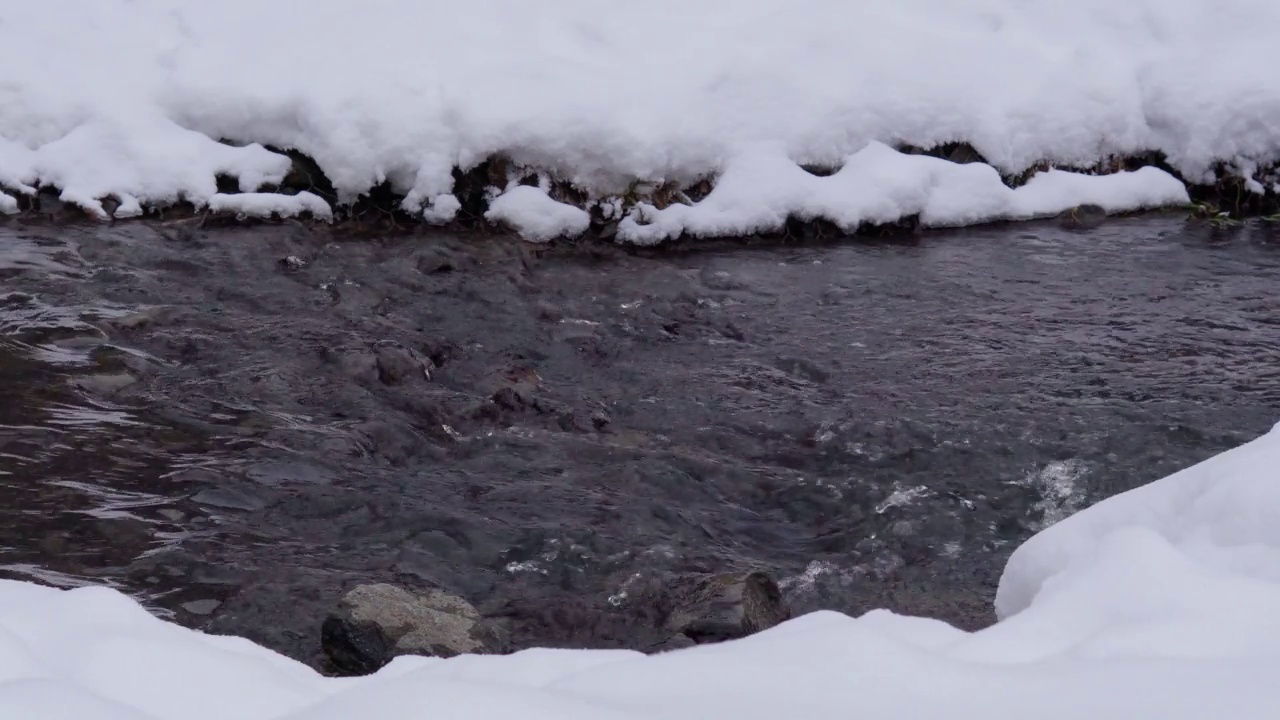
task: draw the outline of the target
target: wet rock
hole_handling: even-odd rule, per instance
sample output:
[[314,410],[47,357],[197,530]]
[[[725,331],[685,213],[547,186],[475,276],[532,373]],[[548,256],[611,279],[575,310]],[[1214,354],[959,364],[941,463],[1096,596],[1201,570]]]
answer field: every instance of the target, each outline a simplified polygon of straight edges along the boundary
[[729,573],[706,576],[682,576],[669,581],[668,586],[673,608],[663,626],[674,635],[684,635],[697,644],[717,642],[748,636],[774,626],[790,618],[791,611],[774,579],[761,571]]
[[210,615],[222,604],[220,601],[212,599],[202,599],[184,603],[180,606],[186,611],[194,615]]
[[672,651],[696,646],[698,644],[687,635],[681,634],[667,639],[653,646],[646,648],[645,652],[652,654]]
[[108,196],[100,200],[104,212],[110,217],[114,217],[121,204],[117,198],[113,196]]
[[290,170],[281,183],[281,189],[296,191],[314,191],[321,185],[329,184],[316,162],[309,157],[296,153],[289,153],[292,163]]
[[99,537],[106,541],[115,548],[130,554],[150,545],[153,539],[152,528],[149,524],[139,519],[126,517],[96,519],[92,523],[92,530]]
[[1107,213],[1105,209],[1100,206],[1091,204],[1084,204],[1065,211],[1058,216],[1059,223],[1065,228],[1072,229],[1092,229],[1100,226],[1106,221]]
[[780,356],[775,361],[775,367],[788,374],[818,384],[826,383],[830,378],[830,373],[808,359],[798,357]]
[[216,487],[202,490],[191,497],[192,501],[204,505],[218,508],[251,511],[262,509],[268,505],[267,501],[259,496],[227,487]]
[[699,275],[702,284],[708,289],[718,291],[736,291],[749,289],[749,283],[730,272],[712,267],[703,269]]
[[429,362],[414,351],[395,345],[379,345],[374,351],[378,378],[384,385],[397,385],[413,379],[430,379]]
[[959,164],[982,163],[986,162],[982,155],[971,145],[967,143],[956,143],[954,148],[945,157],[951,162]]
[[50,217],[55,220],[63,220],[72,215],[70,206],[61,199],[60,194],[55,188],[49,186],[41,187],[35,199],[35,205],[40,215]]
[[402,655],[420,655],[447,657],[464,654],[489,654],[502,652],[506,645],[504,634],[497,626],[483,619],[471,604],[459,597],[437,590],[416,594],[389,584],[360,585],[343,597],[335,611],[324,621],[321,631],[322,648],[337,670],[352,674],[364,674],[374,672],[395,657]]
[[89,351],[89,358],[101,373],[112,374],[120,373],[142,375],[146,373],[151,369],[149,360],[141,354],[111,345],[101,345]]
[[418,272],[425,275],[440,274],[469,269],[475,266],[476,260],[473,255],[463,252],[458,252],[440,245],[435,245],[421,250],[415,253],[414,263]]
[[563,310],[554,304],[545,300],[539,300],[533,305],[539,320],[552,323],[559,323],[563,318]]
[[532,367],[521,365],[512,365],[499,372],[493,374],[480,382],[480,387],[488,390],[492,401],[507,409],[517,409],[534,403],[537,389],[541,386],[542,379]]
[[329,484],[335,480],[333,473],[323,467],[313,463],[294,461],[279,461],[257,464],[248,468],[245,473],[246,478],[260,484],[268,486],[275,486],[291,483],[320,484]]
[[321,348],[322,359],[336,364],[346,376],[353,378],[362,384],[371,384],[377,380],[379,373],[377,358],[374,354],[364,349],[345,351]]
[[291,255],[277,260],[277,267],[283,272],[290,273],[299,271],[305,268],[307,264],[304,260],[296,256]]

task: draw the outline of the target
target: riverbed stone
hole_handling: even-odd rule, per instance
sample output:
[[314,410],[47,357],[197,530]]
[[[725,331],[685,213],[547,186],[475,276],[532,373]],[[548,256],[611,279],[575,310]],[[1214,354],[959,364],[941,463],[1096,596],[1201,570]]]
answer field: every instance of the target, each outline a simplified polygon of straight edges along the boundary
[[374,672],[395,657],[405,655],[448,657],[465,654],[490,654],[502,652],[506,645],[504,634],[498,626],[482,618],[474,606],[460,597],[438,590],[417,593],[389,584],[370,584],[356,587],[345,595],[322,625],[322,647],[336,669],[344,673],[365,674]]

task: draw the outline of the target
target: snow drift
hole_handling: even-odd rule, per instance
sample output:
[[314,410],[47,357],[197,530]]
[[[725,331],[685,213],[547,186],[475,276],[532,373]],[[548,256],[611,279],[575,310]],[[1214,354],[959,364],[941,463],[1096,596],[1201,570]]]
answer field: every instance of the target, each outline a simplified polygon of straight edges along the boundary
[[[891,215],[884,199],[841,198],[869,181],[846,169],[839,183],[819,187],[799,175],[799,165],[838,169],[872,143],[925,148],[966,141],[1002,176],[1020,174],[1043,163],[1082,169],[1155,152],[1188,183],[1211,183],[1220,164],[1264,192],[1276,179],[1251,176],[1280,157],[1280,84],[1273,83],[1280,5],[1264,0],[904,0],[894,3],[766,0],[654,0],[638,5],[583,0],[507,1],[293,0],[99,0],[54,13],[46,4],[6,1],[0,17],[0,187],[0,212],[16,210],[15,198],[41,185],[59,188],[66,199],[102,216],[117,202],[124,215],[182,199],[204,208],[218,192],[217,176],[232,179],[244,193],[278,186],[289,172],[289,159],[266,148],[294,149],[316,160],[342,204],[385,183],[428,222],[447,222],[458,211],[453,172],[501,156],[517,167],[541,171],[596,198],[625,198],[638,180],[678,186],[764,164],[786,170],[745,200],[766,197],[770,211],[850,218]],[[1185,200],[1155,170],[1123,184],[1144,184],[1140,202],[1082,177],[1047,205],[1059,208],[1078,196],[1105,195],[1115,211]],[[658,229],[632,233],[636,238],[761,226],[762,217],[728,218],[723,198],[714,207],[657,216]],[[1025,217],[1046,206],[987,190],[968,208],[948,208],[947,223]],[[258,201],[252,207],[324,213],[314,202]],[[496,212],[539,237],[547,227],[510,209]],[[582,225],[560,209],[553,229],[569,235]],[[814,187],[825,199],[811,208],[794,198]],[[516,208],[547,207],[524,192]],[[639,226],[654,212],[638,208],[630,217]],[[943,202],[906,202],[897,213]]]
[[742,640],[647,657],[628,651],[530,650],[508,656],[463,656],[448,660],[403,657],[366,679],[330,679],[242,639],[206,635],[157,620],[119,593],[99,587],[65,591],[0,580],[0,717],[93,720],[238,720],[419,717],[568,719],[851,718],[1116,719],[1271,718],[1280,714],[1280,560],[1280,436],[1277,431],[1156,483],[1105,501],[1044,531],[1016,551],[1002,579],[997,605],[1003,620],[989,629],[969,634],[939,622],[875,611],[856,619],[829,612],[811,614]]

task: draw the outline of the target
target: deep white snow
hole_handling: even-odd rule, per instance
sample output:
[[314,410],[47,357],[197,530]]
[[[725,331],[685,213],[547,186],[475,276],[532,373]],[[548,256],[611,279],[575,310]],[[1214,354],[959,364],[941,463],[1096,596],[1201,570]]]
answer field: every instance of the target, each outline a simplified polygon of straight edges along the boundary
[[118,592],[103,588],[60,590],[0,580],[0,718],[136,720],[398,719],[421,718],[571,720],[846,718],[996,720],[1280,718],[1280,477],[1280,427],[1262,438],[1143,488],[1107,500],[1039,533],[1013,554],[1001,583],[997,605],[1002,621],[982,632],[966,633],[939,622],[875,611],[856,619],[829,612],[811,614],[744,640],[648,657],[625,651],[531,650],[504,657],[401,658],[368,679],[328,679],[242,639],[210,636],[159,621]]
[[[346,202],[386,180],[429,222],[445,222],[457,212],[452,173],[495,155],[573,183],[594,197],[622,196],[635,180],[683,184],[723,172],[738,176],[737,191],[722,190],[708,208],[638,211],[621,236],[647,242],[680,229],[710,233],[769,225],[777,214],[797,212],[849,222],[925,208],[935,225],[1027,217],[1088,197],[1118,211],[1184,200],[1156,170],[1112,182],[1052,174],[1033,191],[1003,192],[990,170],[891,160],[875,143],[924,147],[967,140],[1001,173],[1019,173],[1041,161],[1072,167],[1159,150],[1186,179],[1207,182],[1219,160],[1245,176],[1280,158],[1280,85],[1272,78],[1280,56],[1280,4],[1266,0],[862,0],[651,0],[641,4],[586,0],[419,0],[94,0],[57,13],[47,3],[7,0],[0,15],[0,184],[9,197],[48,184],[96,214],[112,195],[126,212],[183,198],[203,207],[216,195],[216,174],[235,176],[246,193],[281,180],[290,163],[261,145],[296,149],[315,159]],[[798,164],[840,168],[852,157],[871,166],[817,182],[800,174]],[[882,194],[847,196],[886,178],[894,185]],[[1249,186],[1259,191],[1277,180],[1259,176]],[[0,196],[0,213],[14,210],[14,200]],[[765,185],[751,186],[762,170],[770,173]]]

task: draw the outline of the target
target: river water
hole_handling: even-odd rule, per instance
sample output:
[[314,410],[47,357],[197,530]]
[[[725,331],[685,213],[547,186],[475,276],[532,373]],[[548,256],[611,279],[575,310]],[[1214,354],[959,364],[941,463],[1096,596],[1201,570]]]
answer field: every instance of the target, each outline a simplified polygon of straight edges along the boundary
[[1114,220],[1087,233],[1030,223],[824,245],[691,244],[644,253],[594,245],[539,248],[501,237],[354,238],[298,225],[217,228],[135,223],[104,227],[0,224],[0,575],[67,585],[114,584],[166,618],[215,632],[240,633],[306,661],[315,661],[323,615],[347,587],[368,580],[443,587],[508,620],[517,645],[632,646],[651,641],[653,612],[638,597],[667,573],[757,567],[776,574],[797,611],[826,607],[856,613],[882,606],[975,628],[991,622],[989,604],[1007,553],[1036,530],[1107,496],[1147,482],[1253,438],[1280,418],[1280,232],[1262,223],[1225,231],[1166,214]]

